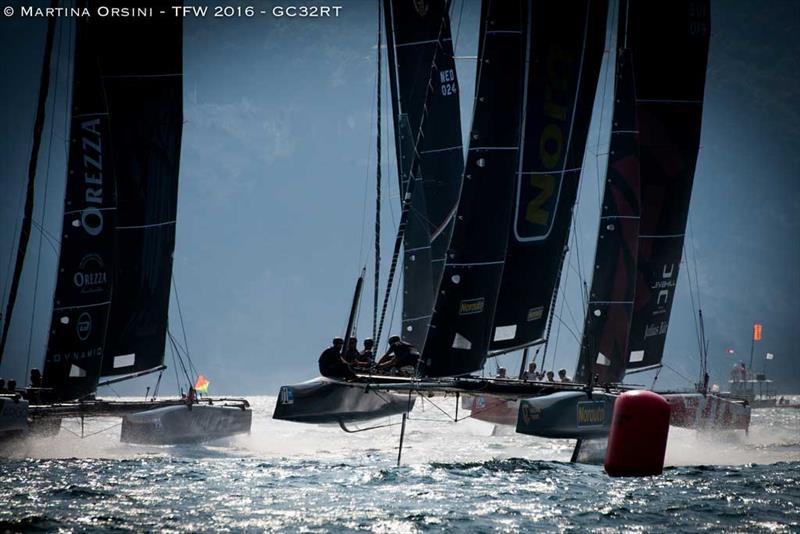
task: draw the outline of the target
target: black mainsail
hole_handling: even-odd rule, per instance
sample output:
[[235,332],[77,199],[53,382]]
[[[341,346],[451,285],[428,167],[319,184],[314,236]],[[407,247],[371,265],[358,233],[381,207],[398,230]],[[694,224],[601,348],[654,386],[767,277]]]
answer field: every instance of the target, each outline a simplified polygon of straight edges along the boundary
[[524,64],[523,52],[529,39],[527,35],[527,1],[485,0],[482,5],[476,91],[472,126],[463,184],[452,237],[431,323],[423,353],[427,374],[431,376],[461,375],[481,369],[485,361],[491,333],[496,299],[505,261],[507,229],[510,224],[512,200],[518,163],[518,151],[520,139]]
[[660,365],[679,271],[692,187],[699,147],[710,28],[709,0],[686,0],[671,2],[667,10],[656,3],[639,0],[629,0],[626,16],[628,20],[628,43],[633,56],[639,141],[641,184],[641,212],[637,267],[638,272],[634,308],[629,340],[630,356],[627,369],[642,369]]
[[404,338],[419,347],[423,346],[430,321],[437,288],[442,272],[446,250],[451,236],[464,166],[460,119],[459,93],[454,62],[448,9],[449,2],[438,0],[426,2],[384,0],[384,8],[399,184],[402,200],[412,178],[415,182],[403,241],[404,251],[402,333]]
[[[612,118],[610,145],[592,279],[575,382],[588,383],[596,374],[599,383],[619,383],[624,376],[628,353],[628,339],[635,293],[637,249],[638,245],[640,201],[639,153],[638,149],[633,72],[630,50],[625,47],[624,16],[620,20],[615,75],[614,110]],[[625,1],[619,5],[624,9]]]
[[94,393],[99,378],[105,343],[114,262],[115,180],[111,151],[110,119],[104,95],[99,62],[96,54],[103,24],[107,24],[107,19],[77,18],[69,150],[62,234],[52,317],[43,373],[44,386],[51,389],[53,400],[68,400]]
[[[101,36],[106,45],[99,52],[114,144],[113,165],[117,181],[117,222],[115,234],[115,269],[113,291],[102,371],[103,376],[132,373],[157,367],[163,363],[167,324],[175,232],[182,125],[182,23],[181,17],[161,16],[133,20],[111,19],[102,21]],[[164,5],[158,0],[139,2],[143,7]]]
[[508,248],[495,316],[490,349],[498,353],[535,344],[543,338],[566,247],[583,161],[585,146],[604,47],[607,10],[607,0],[590,0],[577,2],[531,1],[531,41],[527,61],[524,124],[521,161],[514,187],[513,216],[510,222]]

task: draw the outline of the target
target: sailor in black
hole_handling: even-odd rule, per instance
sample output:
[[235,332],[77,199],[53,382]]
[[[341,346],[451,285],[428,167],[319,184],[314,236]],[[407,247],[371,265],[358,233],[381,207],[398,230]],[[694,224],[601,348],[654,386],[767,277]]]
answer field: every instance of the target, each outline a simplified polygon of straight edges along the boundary
[[379,369],[385,371],[402,371],[411,373],[415,373],[420,357],[419,353],[414,346],[400,339],[400,336],[393,336],[389,339],[390,347],[381,359],[378,365]]
[[334,378],[354,378],[355,376],[350,369],[342,354],[342,349],[345,341],[339,337],[333,339],[332,346],[324,350],[321,354],[318,361],[320,373],[325,377]]
[[357,346],[357,337],[350,337],[348,341],[348,345],[344,355],[344,358],[347,363],[351,365],[355,363],[359,359],[360,355]]
[[360,367],[368,368],[374,365],[375,358],[374,351],[374,341],[370,338],[368,338],[363,341],[364,346],[364,350],[360,352],[355,364]]

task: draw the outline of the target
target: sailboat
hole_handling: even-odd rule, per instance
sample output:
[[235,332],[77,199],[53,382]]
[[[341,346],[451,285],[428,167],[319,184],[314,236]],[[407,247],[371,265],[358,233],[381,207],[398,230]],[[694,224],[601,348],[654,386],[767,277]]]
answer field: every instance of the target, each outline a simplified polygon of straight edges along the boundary
[[[418,321],[409,321],[404,311],[403,336],[422,348],[420,376],[406,379],[369,375],[329,383],[357,398],[361,392],[456,396],[456,421],[459,396],[479,396],[509,406],[518,432],[545,437],[583,439],[607,436],[617,396],[634,387],[621,384],[626,373],[660,368],[678,276],[699,143],[709,31],[709,2],[689,0],[664,8],[639,0],[621,0],[616,16],[619,20],[615,102],[610,151],[595,260],[575,381],[568,383],[477,376],[491,356],[523,350],[522,374],[530,346],[548,347],[604,46],[608,3],[603,0],[571,3],[530,0],[502,2],[482,1],[475,100],[460,194],[453,212],[452,231],[435,293]],[[415,203],[416,181],[440,179],[441,173],[425,174],[423,146],[443,134],[427,121],[441,109],[430,90],[420,107],[423,115],[412,152],[408,182],[402,187],[404,216]],[[741,428],[749,425],[749,406],[718,397],[704,388],[693,394],[664,394],[670,404],[691,406],[692,414],[705,414],[721,424]],[[283,386],[273,417],[303,422],[293,393],[298,386]],[[316,407],[316,421],[337,422],[341,407],[313,395],[304,396],[302,407]],[[386,0],[387,36],[401,34],[404,22],[418,28],[402,16],[403,5]],[[441,27],[450,28],[445,2],[425,4],[438,5]],[[438,84],[441,65],[430,64],[429,88]],[[387,42],[390,59],[407,42]],[[404,287],[404,308],[420,302]],[[405,249],[405,264],[417,261],[416,251]],[[411,230],[401,218],[398,242]],[[438,256],[429,253],[430,271],[436,273]],[[398,162],[409,158],[398,148]]]
[[[698,2],[665,13],[637,2],[624,0],[619,3],[614,105],[609,152],[592,281],[575,380],[581,382],[620,383],[626,374],[660,368],[683,248],[695,163],[697,158],[708,47],[708,6]],[[696,392],[663,392],[672,409],[671,425],[704,429],[748,429],[751,411],[745,403],[729,401],[709,391],[703,363]],[[476,418],[502,424],[517,424],[508,412],[517,408],[497,399],[474,399]],[[701,364],[707,360],[702,311],[699,312]],[[668,53],[660,44],[667,40],[675,45]],[[564,433],[571,433],[572,417],[564,425]],[[534,401],[537,407],[553,399]]]
[[[251,412],[245,399],[196,399],[190,382],[188,399],[130,402],[94,399],[98,387],[164,370],[176,219],[182,124],[182,20],[176,16],[152,17],[135,19],[77,18],[67,173],[57,279],[41,386],[27,392],[29,418],[37,425],[64,417],[122,416],[122,440],[147,443],[197,442],[250,431]],[[3,346],[8,334],[30,226],[30,213],[26,213],[3,331]],[[29,174],[28,201],[32,206],[36,169]],[[53,25],[51,21],[44,70],[49,70]],[[150,8],[164,5],[157,0],[142,0],[137,3]],[[47,81],[43,75],[40,103],[47,100]],[[84,0],[80,7],[94,7],[94,0]]]
[[[542,342],[567,239],[602,53],[606,2],[592,2],[578,8],[530,2],[483,2],[473,117],[465,163],[458,129],[458,89],[446,2],[409,3],[383,1],[393,103],[396,148],[403,209],[383,303],[387,303],[399,247],[404,244],[403,336],[422,349],[423,378],[415,379],[371,375],[348,381],[324,380],[352,400],[368,394],[405,393],[410,400],[415,392],[452,395],[494,391],[515,396],[533,396],[561,390],[581,390],[584,386],[494,380],[471,376],[482,369],[489,356]],[[297,402],[302,385],[282,387],[273,417],[304,422],[304,411],[314,411],[316,421],[338,422],[342,414],[341,407],[321,395],[305,395]],[[406,98],[423,92],[407,89],[424,72],[424,98]],[[529,276],[530,264],[547,266],[540,277]],[[426,56],[411,49],[426,46],[433,50]],[[395,405],[406,412],[411,404]]]

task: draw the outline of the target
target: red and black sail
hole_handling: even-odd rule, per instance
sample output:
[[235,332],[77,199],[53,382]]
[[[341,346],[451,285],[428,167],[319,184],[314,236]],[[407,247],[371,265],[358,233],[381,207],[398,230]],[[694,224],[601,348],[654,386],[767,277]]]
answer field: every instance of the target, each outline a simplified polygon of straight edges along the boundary
[[[619,26],[615,75],[614,109],[612,120],[609,152],[591,285],[578,365],[574,380],[587,384],[596,374],[599,383],[620,383],[624,376],[628,352],[628,337],[634,303],[640,208],[640,188],[638,134],[635,110],[634,71],[630,50],[625,47],[624,22],[622,17]],[[625,2],[621,2],[623,13]]]
[[657,366],[661,362],[681,259],[695,169],[699,148],[710,29],[709,0],[681,0],[662,4],[643,0],[628,0],[626,16],[628,21],[628,45],[631,49],[634,71],[640,159],[641,193],[641,213],[637,263],[637,279],[634,309],[629,338],[629,370]]

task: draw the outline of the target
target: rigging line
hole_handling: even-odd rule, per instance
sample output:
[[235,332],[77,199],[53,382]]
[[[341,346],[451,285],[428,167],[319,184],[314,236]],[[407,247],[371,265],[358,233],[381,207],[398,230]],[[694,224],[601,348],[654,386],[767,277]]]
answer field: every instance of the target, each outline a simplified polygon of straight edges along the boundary
[[[50,68],[54,35],[55,31],[56,17],[50,17],[48,21],[42,71],[34,127],[34,135],[28,167],[28,175],[25,204],[17,249],[17,255],[12,279],[8,295],[2,333],[0,340],[0,364],[2,360],[12,317],[30,234],[30,222],[32,218],[35,198],[35,182],[39,152],[44,125],[47,99],[50,81]],[[56,8],[59,0],[51,0],[51,7]]]
[[453,41],[453,49],[454,55],[456,55],[456,51],[459,38],[460,34],[461,25],[463,18],[463,13],[464,5],[466,0],[462,0],[461,3],[458,20],[458,24],[456,33],[455,37]]
[[377,326],[380,276],[381,246],[380,242],[381,226],[381,157],[382,153],[381,120],[381,99],[382,59],[381,49],[382,33],[382,2],[378,1],[377,64],[377,100],[376,111],[377,115],[376,168],[376,202],[374,248],[374,280],[373,303],[373,325],[372,334],[374,339],[377,334]]
[[[375,94],[371,94],[370,119],[369,121],[370,127],[368,138],[368,148],[366,170],[364,184],[364,188],[361,225],[360,244],[358,262],[357,266],[362,266],[364,258],[364,240],[366,224],[366,220],[368,193],[368,188],[371,176],[371,168],[370,164],[372,156],[372,135],[374,122],[375,102]],[[378,47],[380,50],[380,42]]]
[[[61,61],[61,50],[63,38],[63,24],[58,24],[57,29],[57,34],[55,38],[57,42],[55,69],[49,121],[50,125],[47,149],[47,157],[45,171],[45,179],[42,191],[42,212],[41,216],[43,223],[47,213],[47,205],[49,182],[53,148],[53,140],[55,129],[55,111],[58,98],[59,76]],[[25,374],[25,381],[29,375],[31,359],[31,351],[38,296],[42,249],[44,238],[44,233],[40,229],[35,270],[34,283],[28,341],[26,351],[27,356]],[[33,214],[31,214],[30,223],[34,222]]]
[[[550,314],[548,318],[548,324],[545,336],[545,340],[542,359],[542,369],[544,369],[544,364],[546,359],[553,319],[555,315],[554,311],[558,301],[560,281],[563,268],[564,259],[562,257],[561,265],[558,278],[559,282],[556,287],[553,296],[550,306]],[[559,320],[553,351],[554,352],[553,361],[551,365],[551,370],[554,370],[555,356],[557,351],[562,321]],[[558,315],[563,315],[564,302],[566,298],[566,294],[561,294],[561,309]],[[569,268],[564,274],[564,287],[568,287],[569,273]],[[567,247],[563,254],[571,253]]]
[[560,315],[554,315],[555,319],[557,319],[568,331],[573,337],[578,344],[580,344],[580,338],[574,330],[564,321]]
[[174,273],[173,271],[171,275],[174,292],[179,316],[179,320],[182,332],[186,356],[192,371],[196,373],[196,369],[194,367],[189,350],[188,340],[184,323],[181,304],[180,303],[179,294]]
[[[606,47],[604,51],[606,58],[605,72],[603,79],[601,98],[601,104],[599,124],[597,132],[597,142],[595,152],[596,184],[597,184],[598,205],[602,211],[602,195],[601,191],[603,191],[599,162],[600,156],[600,148],[602,140],[602,128],[607,96],[606,97],[608,81],[613,78],[616,84],[616,66],[617,52],[619,45],[616,41],[616,35],[617,21],[616,10],[613,5],[609,5],[609,15],[611,18],[611,23],[606,38]],[[610,130],[606,145],[610,145]],[[614,75],[611,74],[611,66],[614,65]],[[613,100],[615,90],[612,90],[612,98]],[[610,55],[613,49],[614,55]]]
[[672,367],[662,361],[662,366],[672,371],[679,376],[687,381],[687,382],[692,383],[693,381]]
[[169,345],[173,363],[173,368],[175,372],[176,387],[179,394],[181,390],[179,379],[178,369],[178,365],[176,360],[175,349],[171,343]]
[[177,347],[177,343],[173,335],[168,330],[168,337],[176,352],[178,357],[178,362],[190,387],[193,383],[188,373],[184,363],[181,357],[180,352]]
[[31,220],[33,227],[37,229],[39,233],[44,235],[46,241],[57,256],[58,256],[58,247],[61,243],[56,238],[43,227],[42,227],[40,223],[33,219]]

